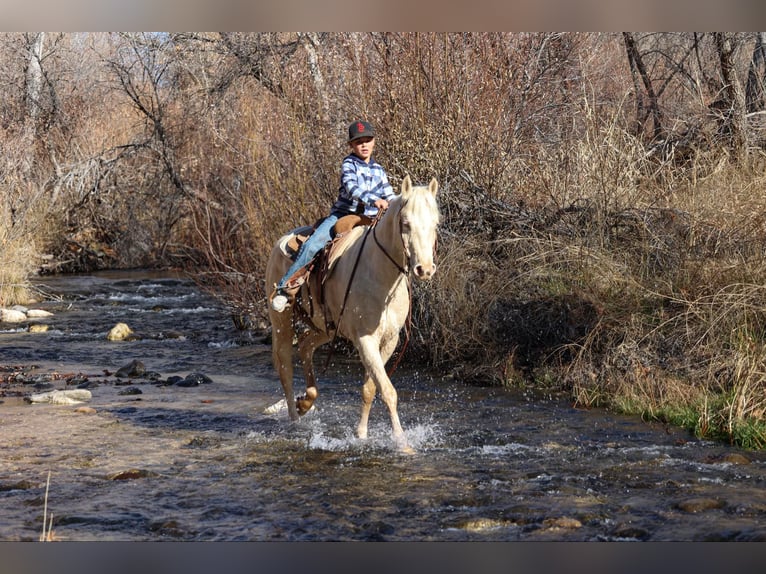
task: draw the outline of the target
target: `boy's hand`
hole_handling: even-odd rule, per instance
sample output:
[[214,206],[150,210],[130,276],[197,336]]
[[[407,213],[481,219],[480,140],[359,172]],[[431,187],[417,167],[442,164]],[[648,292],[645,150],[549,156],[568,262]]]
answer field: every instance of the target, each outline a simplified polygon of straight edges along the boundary
[[377,209],[381,210],[385,210],[387,209],[389,205],[388,201],[382,198],[380,198],[375,200],[374,205]]

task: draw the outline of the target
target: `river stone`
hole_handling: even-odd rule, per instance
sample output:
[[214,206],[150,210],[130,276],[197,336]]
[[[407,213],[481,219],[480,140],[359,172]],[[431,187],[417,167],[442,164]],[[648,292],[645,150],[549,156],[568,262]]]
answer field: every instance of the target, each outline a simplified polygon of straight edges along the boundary
[[199,373],[191,373],[182,380],[175,382],[176,386],[185,387],[191,387],[198,386],[201,384],[208,384],[212,383],[212,379],[203,374]]
[[75,389],[71,390],[60,390],[37,394],[32,395],[26,399],[29,403],[46,403],[67,405],[80,403],[91,400],[92,396],[90,391],[83,389]]
[[116,377],[121,378],[126,378],[140,377],[144,375],[146,371],[144,364],[138,360],[134,360],[128,364],[120,368],[115,374]]
[[469,532],[481,532],[509,527],[512,524],[506,520],[500,520],[489,518],[478,518],[476,519],[469,520],[458,526],[458,527]]
[[747,465],[751,463],[750,459],[744,455],[737,453],[731,453],[724,456],[723,460],[728,463],[738,465]]
[[139,388],[134,386],[130,386],[118,392],[118,395],[122,396],[137,395],[142,394],[142,390]]
[[29,309],[26,313],[28,318],[45,318],[53,316],[53,313],[44,310],[38,309]]
[[632,525],[619,525],[612,533],[613,537],[621,539],[638,540],[644,541],[650,539],[650,533],[646,529]]
[[201,373],[191,373],[186,376],[184,380],[197,385],[202,384],[210,384],[213,382],[211,378]]
[[692,513],[696,513],[708,510],[719,509],[723,508],[725,506],[725,502],[717,499],[700,497],[698,498],[693,498],[682,501],[676,504],[677,508],[685,512]]
[[0,483],[0,492],[7,492],[17,490],[28,490],[40,487],[38,484],[28,480],[22,480],[17,482],[5,483]]
[[40,333],[47,332],[49,328],[49,326],[45,324],[30,324],[28,328],[28,332],[33,333]]
[[559,517],[555,518],[549,518],[544,521],[544,525],[549,528],[556,529],[577,529],[582,527],[582,523],[578,520],[574,518],[570,517]]
[[109,332],[107,335],[107,339],[111,341],[121,341],[127,339],[133,332],[127,324],[120,322],[115,325]]
[[19,323],[24,321],[28,318],[24,312],[12,309],[0,309],[0,320],[4,322],[11,323]]
[[147,470],[141,469],[130,469],[115,473],[107,477],[108,479],[113,481],[118,480],[132,480],[141,478],[145,478],[157,476],[157,474],[153,472]]

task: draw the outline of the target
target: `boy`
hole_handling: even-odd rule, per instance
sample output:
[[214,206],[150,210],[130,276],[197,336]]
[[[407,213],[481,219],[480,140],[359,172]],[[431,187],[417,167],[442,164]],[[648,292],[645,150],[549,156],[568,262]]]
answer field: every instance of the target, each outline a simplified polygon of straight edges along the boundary
[[375,142],[374,130],[370,123],[360,120],[351,124],[348,130],[351,153],[343,160],[341,170],[341,183],[338,197],[332,208],[329,216],[325,218],[301,247],[296,259],[277,285],[271,301],[272,309],[280,313],[288,306],[289,298],[284,289],[289,278],[300,269],[308,264],[314,257],[332,238],[332,228],[341,216],[355,214],[374,218],[380,210],[387,209],[389,200],[394,196],[394,192],[388,180],[385,169],[372,158]]

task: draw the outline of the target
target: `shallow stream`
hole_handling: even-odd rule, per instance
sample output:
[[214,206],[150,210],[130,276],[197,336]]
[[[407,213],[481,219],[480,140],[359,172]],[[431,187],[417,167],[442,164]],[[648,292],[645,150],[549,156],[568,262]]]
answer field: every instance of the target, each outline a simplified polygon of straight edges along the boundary
[[[400,367],[392,377],[400,398],[399,413],[415,456],[399,454],[392,445],[387,411],[378,399],[373,406],[368,441],[353,437],[360,406],[360,370],[355,361],[338,356],[325,374],[321,355],[317,357],[320,394],[316,409],[297,423],[289,423],[286,413],[264,414],[264,409],[281,399],[281,389],[271,365],[269,345],[236,329],[224,309],[180,275],[150,272],[106,272],[40,279],[40,288],[56,297],[34,306],[54,312],[52,317],[33,321],[49,325],[46,332],[29,332],[26,325],[0,325],[0,540],[38,540],[45,515],[52,518],[52,538],[65,540],[432,541],[766,540],[766,455],[697,440],[684,431],[598,410],[575,409],[564,399],[535,397],[518,391],[471,386],[457,379]],[[30,404],[22,397],[55,389],[72,389],[86,385],[93,399],[83,405]],[[126,322],[140,338],[112,343],[105,335],[118,322]],[[114,372],[134,360],[144,363],[147,374],[133,378],[117,377]],[[174,385],[172,377],[193,374],[202,373],[213,381],[192,386]]]

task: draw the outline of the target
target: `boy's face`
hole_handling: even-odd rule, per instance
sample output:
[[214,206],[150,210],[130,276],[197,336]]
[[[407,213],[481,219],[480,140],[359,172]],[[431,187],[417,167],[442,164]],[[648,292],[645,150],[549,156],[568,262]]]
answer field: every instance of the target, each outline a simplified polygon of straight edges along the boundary
[[375,139],[372,137],[361,137],[363,138],[358,138],[349,142],[352,152],[355,155],[364,161],[368,163],[372,155],[375,143]]

